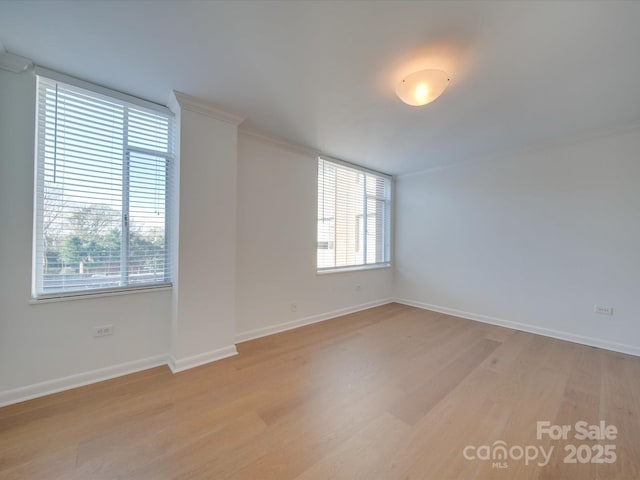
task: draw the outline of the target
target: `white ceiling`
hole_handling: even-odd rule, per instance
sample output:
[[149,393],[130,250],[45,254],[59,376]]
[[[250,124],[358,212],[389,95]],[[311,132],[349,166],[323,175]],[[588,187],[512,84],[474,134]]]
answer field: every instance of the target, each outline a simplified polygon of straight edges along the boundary
[[[393,175],[426,169],[640,123],[640,2],[504,2],[303,1],[298,2],[146,1],[4,1],[0,1],[0,40],[10,52],[29,57],[38,64],[164,104],[174,89],[202,98],[247,118],[247,126]],[[394,93],[395,83],[406,73],[425,67],[449,71],[452,83],[439,100],[421,108],[402,105]]]

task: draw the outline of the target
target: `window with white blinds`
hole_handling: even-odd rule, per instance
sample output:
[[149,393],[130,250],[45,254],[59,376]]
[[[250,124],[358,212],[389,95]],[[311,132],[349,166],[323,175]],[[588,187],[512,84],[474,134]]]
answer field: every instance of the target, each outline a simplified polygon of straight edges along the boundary
[[331,271],[372,266],[390,266],[391,193],[391,177],[351,165],[319,158],[318,163],[318,207],[317,230],[317,272]]
[[123,100],[125,96],[116,92],[111,96],[104,88],[87,89],[38,75],[37,101],[33,295],[37,299],[171,284],[171,264],[169,252],[168,206],[172,174],[173,119],[168,109],[141,101],[136,103]]

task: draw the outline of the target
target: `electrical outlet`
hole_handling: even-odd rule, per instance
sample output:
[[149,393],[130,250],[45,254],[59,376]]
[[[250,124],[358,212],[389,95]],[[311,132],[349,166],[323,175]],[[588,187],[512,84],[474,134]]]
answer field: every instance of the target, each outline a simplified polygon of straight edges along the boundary
[[296,302],[292,302],[290,306],[290,308],[291,312],[297,312],[297,304]]
[[613,316],[613,307],[609,306],[597,305],[598,304],[594,305],[594,312],[598,314]]
[[108,325],[106,325],[98,326],[94,327],[94,337],[99,337],[104,336],[113,335],[114,331],[114,328],[112,324]]

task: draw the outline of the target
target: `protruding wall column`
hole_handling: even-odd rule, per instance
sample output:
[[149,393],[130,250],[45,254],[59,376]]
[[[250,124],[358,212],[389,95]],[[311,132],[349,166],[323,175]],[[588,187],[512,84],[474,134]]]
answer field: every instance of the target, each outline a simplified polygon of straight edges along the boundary
[[174,236],[172,243],[175,264],[170,354],[170,368],[176,372],[236,354],[235,341],[236,301],[236,235],[237,143],[238,126],[244,119],[223,111],[204,101],[175,91],[173,106],[177,123],[175,185],[173,206]]

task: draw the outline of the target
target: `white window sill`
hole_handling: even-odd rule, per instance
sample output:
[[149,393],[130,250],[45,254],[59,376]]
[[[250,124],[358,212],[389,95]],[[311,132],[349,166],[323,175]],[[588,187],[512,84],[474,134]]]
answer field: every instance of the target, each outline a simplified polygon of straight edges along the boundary
[[353,266],[349,266],[332,268],[317,270],[316,275],[322,275],[336,273],[342,273],[359,271],[368,270],[373,270],[391,268],[391,263],[382,263],[380,264],[361,265]]
[[155,286],[126,287],[121,289],[113,289],[87,292],[83,291],[78,291],[61,293],[38,297],[31,297],[28,304],[35,305],[48,303],[81,300],[88,300],[107,297],[125,295],[137,294],[153,292],[168,291],[172,290],[172,284],[164,284]]

